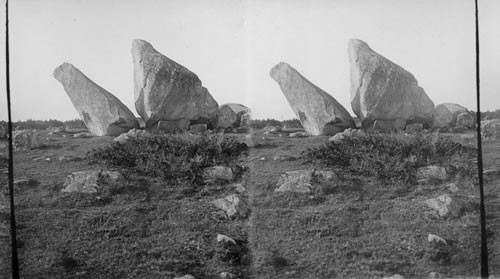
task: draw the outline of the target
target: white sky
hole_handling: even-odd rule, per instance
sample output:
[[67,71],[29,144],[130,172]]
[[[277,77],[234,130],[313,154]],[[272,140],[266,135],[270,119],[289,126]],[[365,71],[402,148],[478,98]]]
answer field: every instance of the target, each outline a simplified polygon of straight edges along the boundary
[[[53,70],[63,62],[72,63],[94,81],[115,95],[137,115],[134,104],[131,40],[146,39],[159,51],[197,74],[219,104],[234,102],[252,107],[254,118],[290,119],[295,117],[278,85],[269,75],[270,68],[282,61],[289,63],[311,81],[334,97],[351,112],[347,41],[351,38],[363,39],[376,51],[413,73],[434,103],[454,102],[476,110],[475,65],[474,0],[269,0],[209,0],[205,1],[115,0],[10,0],[11,83],[13,120],[42,119],[70,120],[79,117],[61,85],[52,76]],[[480,0],[481,80],[482,110],[500,109],[497,102],[500,91],[500,0]],[[0,119],[6,119],[5,80],[0,78]],[[5,9],[2,5],[0,29],[4,35]],[[5,63],[1,59],[0,75],[5,77]],[[0,41],[1,56],[5,53],[4,37]]]

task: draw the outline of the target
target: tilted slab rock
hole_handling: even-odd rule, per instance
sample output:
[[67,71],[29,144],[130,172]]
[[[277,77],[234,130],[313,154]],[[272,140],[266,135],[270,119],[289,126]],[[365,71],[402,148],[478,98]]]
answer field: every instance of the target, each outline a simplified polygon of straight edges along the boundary
[[196,74],[155,50],[150,43],[142,40],[134,40],[132,43],[132,52],[134,68],[134,84],[135,106],[138,113],[146,122],[146,128],[153,127],[158,121],[163,120],[169,121],[182,119],[195,120],[200,118],[211,119],[215,114],[218,108],[218,104],[206,88],[202,86],[202,83]]
[[312,135],[333,135],[348,128],[355,128],[355,124],[347,110],[330,95],[309,81],[288,64],[282,62],[277,65],[271,70],[270,74],[273,79],[278,82],[282,91],[287,99],[291,107],[299,119],[302,125],[307,132]]
[[456,121],[457,117],[460,113],[467,112],[467,108],[457,104],[451,103],[443,103],[436,106],[434,110],[433,127],[438,128],[442,128],[448,126],[455,126]]
[[401,67],[372,50],[365,42],[355,39],[350,39],[348,48],[350,64],[351,90],[351,105],[354,112],[360,120],[363,128],[367,127],[376,120],[383,120],[385,121],[398,119],[405,120],[407,124],[416,123],[422,123],[426,127],[431,127],[433,119],[434,104],[422,88],[418,85],[417,81],[413,75]]
[[71,64],[64,63],[54,70],[54,76],[63,86],[71,101],[85,123],[90,132],[97,136],[105,136],[103,135],[116,136],[135,128],[139,128],[138,122],[133,114],[118,98],[95,83],[86,76],[79,70]]

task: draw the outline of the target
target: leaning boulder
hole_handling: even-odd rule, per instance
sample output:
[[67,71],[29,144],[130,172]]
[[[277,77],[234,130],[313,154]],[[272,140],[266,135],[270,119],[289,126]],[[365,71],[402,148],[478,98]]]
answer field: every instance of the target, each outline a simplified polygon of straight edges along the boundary
[[288,64],[282,62],[271,69],[270,76],[277,82],[288,101],[291,107],[299,119],[306,132],[312,135],[333,135],[348,128],[355,128],[355,123],[346,109],[330,95],[309,81]]
[[[418,84],[416,79],[411,73],[372,50],[365,42],[357,39],[350,39],[348,48],[350,64],[351,88],[351,103],[353,111],[361,121],[362,128],[367,129],[372,128],[376,120],[391,121],[396,120],[408,123],[422,123],[426,127],[431,127],[433,119],[434,104],[424,91]],[[394,127],[389,128],[403,130],[405,126],[398,126],[399,122],[394,122]],[[384,122],[382,126],[385,128],[392,123]]]
[[112,136],[116,136],[133,128],[139,128],[138,122],[133,114],[120,100],[85,76],[85,75],[70,63],[64,63],[54,70],[54,76],[63,86],[71,101],[85,123],[87,127],[94,135],[101,136],[107,135]]
[[132,52],[134,68],[134,84],[135,106],[138,113],[145,120],[147,129],[155,126],[159,120],[174,121],[182,119],[197,120],[201,118],[206,119],[212,119],[217,111],[218,105],[207,89],[201,85],[202,83],[196,74],[155,50],[150,43],[142,40],[134,40],[132,43]]

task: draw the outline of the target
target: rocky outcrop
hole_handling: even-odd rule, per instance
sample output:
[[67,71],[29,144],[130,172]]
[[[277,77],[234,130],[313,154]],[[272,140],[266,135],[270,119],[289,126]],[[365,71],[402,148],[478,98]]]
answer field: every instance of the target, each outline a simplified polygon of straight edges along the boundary
[[457,104],[451,103],[443,103],[436,106],[434,110],[433,121],[433,127],[436,128],[452,127],[456,125],[457,116],[462,113],[467,112],[467,108]]
[[[247,126],[248,119],[246,119],[250,117],[250,109],[244,105],[231,103],[229,104],[225,104],[220,106],[216,114],[216,127],[226,129],[224,128],[234,127]],[[246,114],[245,118],[242,117]]]
[[202,83],[196,74],[155,50],[150,43],[142,40],[134,40],[132,43],[132,53],[134,68],[134,84],[135,106],[138,113],[145,120],[147,129],[155,126],[157,122],[161,120],[172,121],[183,119],[193,120],[213,118],[218,108],[218,104],[206,88],[202,86]]
[[297,170],[293,171],[289,171],[281,175],[277,184],[277,188],[273,191],[278,192],[289,192],[308,193],[312,192],[313,185],[313,181],[320,179],[326,181],[330,183],[339,183],[340,179],[335,173],[331,171],[313,170]]
[[90,132],[97,136],[117,136],[133,128],[139,128],[138,122],[132,112],[116,97],[95,83],[87,77],[79,70],[71,64],[64,63],[54,70],[54,76],[63,86],[71,101],[85,123]]
[[355,124],[347,110],[330,95],[309,81],[288,64],[282,62],[275,66],[270,73],[271,77],[277,82],[293,110],[299,119],[306,132],[312,135],[333,135],[348,128],[354,128]]
[[385,122],[380,126],[387,130],[387,125],[394,124],[389,130],[393,129],[398,130],[404,129],[406,125],[398,125],[404,122],[405,124],[418,123],[422,123],[425,128],[432,126],[433,118],[434,104],[424,91],[418,84],[414,76],[409,72],[371,49],[365,42],[355,39],[350,39],[348,48],[350,64],[351,88],[351,103],[353,111],[361,121],[362,128],[378,130],[374,127],[376,119]]
[[99,189],[102,185],[102,181],[107,180],[112,183],[124,183],[124,178],[119,172],[113,171],[101,171],[88,170],[86,171],[80,171],[71,173],[67,178],[61,192],[71,192],[88,193],[90,194],[97,193]]

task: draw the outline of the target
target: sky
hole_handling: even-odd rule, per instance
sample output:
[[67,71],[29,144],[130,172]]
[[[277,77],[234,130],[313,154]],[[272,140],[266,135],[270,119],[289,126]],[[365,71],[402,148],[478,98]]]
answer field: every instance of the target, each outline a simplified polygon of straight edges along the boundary
[[[88,77],[120,99],[135,115],[131,45],[132,39],[142,39],[151,43],[156,50],[196,73],[219,104],[230,103],[244,104],[252,109],[254,119],[272,118],[282,120],[296,117],[276,82],[269,75],[270,69],[280,62],[287,62],[309,80],[330,94],[351,112],[349,66],[347,44],[350,37],[364,40],[372,49],[411,72],[435,104],[446,102],[458,103],[472,110],[476,108],[474,0],[314,0],[310,1],[294,0],[172,0],[168,1],[150,0],[11,0],[9,4],[11,97],[12,120],[45,119],[71,120],[79,117],[62,86],[52,75],[54,69],[64,62],[72,63]],[[500,0],[479,0],[480,28],[481,102],[483,111],[500,109],[497,96],[500,92]],[[5,79],[0,79],[0,119],[6,119]],[[5,77],[5,60],[1,59],[0,75]],[[0,21],[5,22],[5,6],[1,7]],[[1,38],[0,52],[5,53],[5,37]],[[2,23],[0,30],[4,34],[5,28]]]

